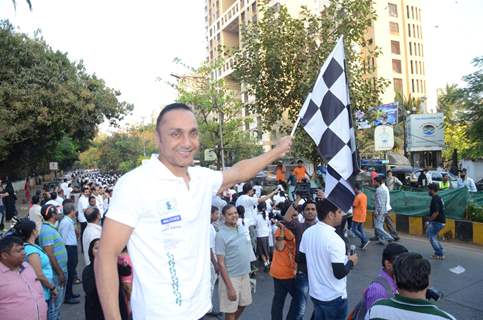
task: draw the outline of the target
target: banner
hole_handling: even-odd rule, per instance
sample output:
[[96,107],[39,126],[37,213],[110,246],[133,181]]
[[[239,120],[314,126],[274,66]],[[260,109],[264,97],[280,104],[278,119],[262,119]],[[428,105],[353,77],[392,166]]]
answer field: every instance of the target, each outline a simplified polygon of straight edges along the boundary
[[[398,214],[410,216],[428,216],[431,198],[427,192],[417,192],[396,190],[390,192],[390,202],[393,212]],[[469,191],[465,188],[458,189],[450,189],[437,192],[443,200],[445,207],[445,215],[447,218],[458,219],[463,219],[468,200],[469,200]],[[363,187],[363,192],[367,195],[368,201],[368,210],[374,210],[375,189],[373,188]]]
[[[388,125],[396,125],[398,121],[398,105],[397,101],[392,103],[385,104],[375,107],[370,107],[367,113],[360,111],[355,112],[356,125],[358,129],[367,129],[373,126],[377,126],[385,124]],[[369,114],[374,114],[375,120],[371,123],[367,119]]]

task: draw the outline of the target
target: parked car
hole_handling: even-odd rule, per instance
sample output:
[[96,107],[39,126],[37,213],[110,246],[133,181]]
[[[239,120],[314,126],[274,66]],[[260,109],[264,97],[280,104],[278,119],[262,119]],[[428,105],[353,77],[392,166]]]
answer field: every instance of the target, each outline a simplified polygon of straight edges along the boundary
[[[432,175],[431,176],[433,182],[441,182],[443,174],[445,174],[449,176],[450,183],[452,188],[457,188],[457,177],[454,175],[446,171],[442,171],[430,170],[427,172]],[[417,186],[417,184],[419,176],[423,170],[421,169],[414,171],[411,175],[410,180],[411,186]]]

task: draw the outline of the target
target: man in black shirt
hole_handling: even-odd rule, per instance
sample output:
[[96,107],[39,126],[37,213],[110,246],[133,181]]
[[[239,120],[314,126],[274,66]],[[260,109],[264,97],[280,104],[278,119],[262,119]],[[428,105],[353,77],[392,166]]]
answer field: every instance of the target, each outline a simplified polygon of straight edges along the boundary
[[443,248],[440,242],[438,241],[437,236],[439,232],[445,225],[446,220],[444,210],[444,203],[440,196],[437,193],[439,189],[438,185],[436,183],[432,183],[428,185],[428,193],[432,198],[430,206],[429,217],[427,222],[427,226],[426,233],[435,252],[432,258],[437,260],[441,260],[445,259],[443,252]]

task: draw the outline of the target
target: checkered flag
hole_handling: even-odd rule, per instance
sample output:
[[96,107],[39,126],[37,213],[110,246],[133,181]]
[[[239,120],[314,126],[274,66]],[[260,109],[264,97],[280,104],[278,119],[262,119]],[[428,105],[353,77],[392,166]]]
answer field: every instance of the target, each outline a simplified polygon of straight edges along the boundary
[[342,36],[322,67],[312,91],[307,97],[299,114],[298,120],[317,145],[318,151],[322,158],[328,162],[326,180],[326,197],[338,207],[346,212],[351,208],[354,198],[354,191],[349,181],[359,172],[359,168],[356,151],[355,136],[352,120],[347,79],[345,72],[345,58]]

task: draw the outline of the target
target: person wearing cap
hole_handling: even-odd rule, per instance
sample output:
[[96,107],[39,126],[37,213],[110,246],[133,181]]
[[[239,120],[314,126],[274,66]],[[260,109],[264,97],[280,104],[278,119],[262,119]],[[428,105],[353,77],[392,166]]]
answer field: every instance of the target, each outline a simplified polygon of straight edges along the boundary
[[445,217],[444,203],[440,196],[437,194],[439,189],[438,185],[435,183],[431,183],[428,187],[428,193],[431,197],[431,201],[430,205],[428,222],[427,220],[426,225],[426,234],[434,251],[432,258],[436,260],[444,260],[445,258],[443,250],[443,247],[437,238],[439,232],[444,228],[446,220]]

